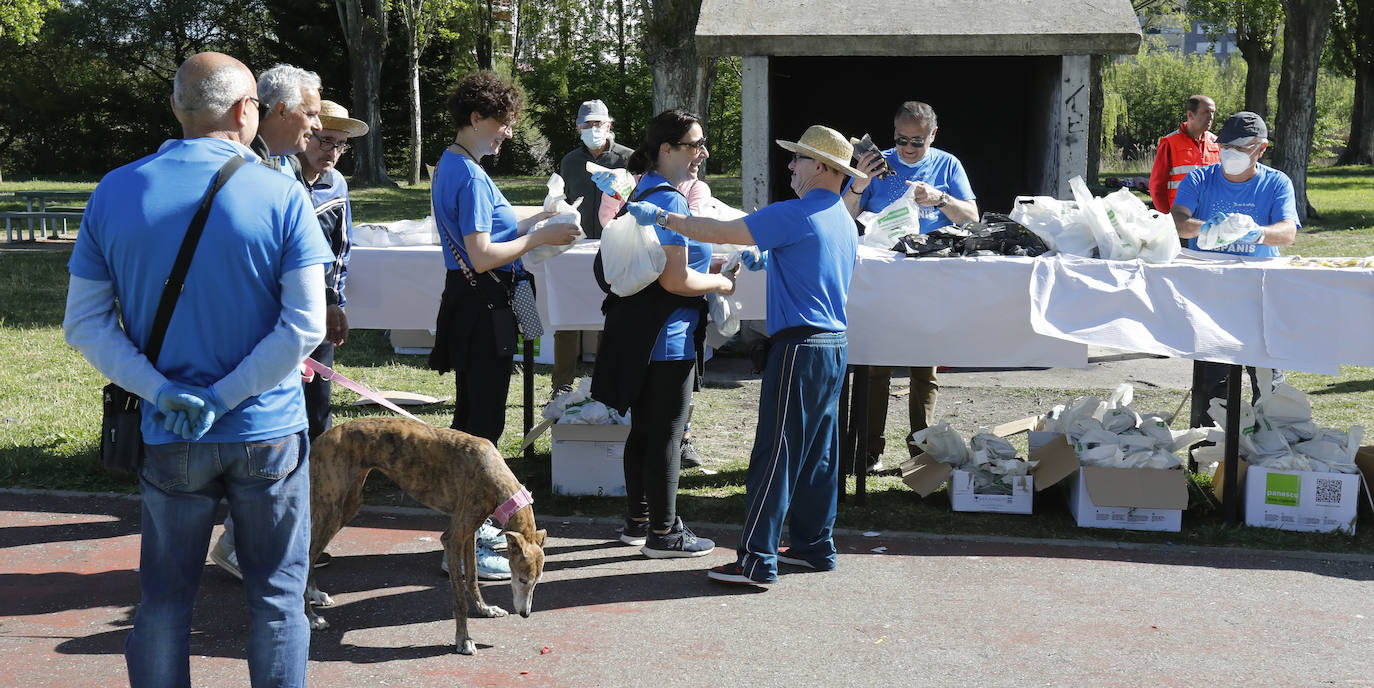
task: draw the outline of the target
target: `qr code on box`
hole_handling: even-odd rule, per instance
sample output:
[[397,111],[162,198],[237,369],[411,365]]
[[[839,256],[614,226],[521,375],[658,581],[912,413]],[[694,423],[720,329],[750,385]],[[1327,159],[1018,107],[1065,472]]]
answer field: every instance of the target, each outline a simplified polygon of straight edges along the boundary
[[1315,486],[1315,500],[1318,504],[1333,505],[1337,505],[1341,503],[1342,488],[1342,482],[1338,480],[1318,478],[1314,480]]

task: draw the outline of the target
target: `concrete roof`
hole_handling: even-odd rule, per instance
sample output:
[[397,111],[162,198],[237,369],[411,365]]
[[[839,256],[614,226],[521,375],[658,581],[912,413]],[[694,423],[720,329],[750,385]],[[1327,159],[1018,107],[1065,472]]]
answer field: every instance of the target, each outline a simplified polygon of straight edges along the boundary
[[705,55],[840,56],[985,56],[1116,54],[1135,53],[1142,37],[1130,0],[822,0],[703,0],[696,32],[697,50]]

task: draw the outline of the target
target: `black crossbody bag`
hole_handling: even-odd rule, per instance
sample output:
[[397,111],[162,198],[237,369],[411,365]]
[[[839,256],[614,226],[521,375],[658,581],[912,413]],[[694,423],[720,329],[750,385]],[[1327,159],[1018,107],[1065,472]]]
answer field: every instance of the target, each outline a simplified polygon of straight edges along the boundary
[[[103,407],[100,448],[102,463],[106,469],[119,472],[138,473],[144,456],[141,429],[142,398],[111,382],[102,389]],[[162,293],[145,354],[150,363],[156,365],[169,323],[189,269],[189,264],[202,234],[214,197],[236,171],[247,162],[243,157],[233,156],[221,167],[190,224]]]

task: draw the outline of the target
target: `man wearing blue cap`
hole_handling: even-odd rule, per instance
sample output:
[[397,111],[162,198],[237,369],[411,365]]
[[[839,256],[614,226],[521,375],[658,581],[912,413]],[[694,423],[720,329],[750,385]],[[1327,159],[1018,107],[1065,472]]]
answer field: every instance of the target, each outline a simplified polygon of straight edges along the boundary
[[[602,227],[598,214],[602,194],[591,180],[585,164],[591,162],[610,169],[624,168],[633,150],[615,142],[611,129],[613,121],[605,104],[600,100],[587,100],[579,106],[576,124],[581,144],[562,158],[558,172],[565,182],[565,195],[570,203],[581,197],[580,226],[589,238],[600,239]],[[581,351],[581,333],[577,331],[559,331],[554,334],[554,368],[552,374],[554,396],[571,391]]]
[[[1271,258],[1280,256],[1277,247],[1293,244],[1299,225],[1293,184],[1285,173],[1257,162],[1268,147],[1266,123],[1258,114],[1242,110],[1228,118],[1217,138],[1221,162],[1194,170],[1182,181],[1170,212],[1180,237],[1188,241],[1188,247],[1196,250]],[[1226,398],[1226,364],[1199,362],[1192,409],[1193,427],[1206,424],[1206,407],[1212,397]],[[1281,371],[1275,371],[1275,381],[1282,381]],[[1254,382],[1254,368],[1249,368],[1250,376]]]

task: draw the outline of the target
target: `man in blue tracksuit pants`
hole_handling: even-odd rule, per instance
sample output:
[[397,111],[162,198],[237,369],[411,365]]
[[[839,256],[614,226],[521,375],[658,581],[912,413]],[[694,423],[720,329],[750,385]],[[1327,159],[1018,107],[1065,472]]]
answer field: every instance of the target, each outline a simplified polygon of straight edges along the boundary
[[[824,126],[811,126],[798,142],[776,141],[795,155],[789,167],[795,200],[773,204],[739,220],[727,222],[669,213],[649,203],[630,203],[627,209],[642,224],[654,223],[700,241],[758,246],[759,251],[744,261],[753,269],[767,269],[767,324],[772,344],[764,375],[755,440],[746,482],[747,511],[736,562],[713,568],[707,575],[715,581],[763,585],[776,582],[778,562],[819,570],[835,569],[836,551],[832,537],[836,509],[839,466],[838,399],[847,358],[845,302],[856,259],[857,229],[840,196],[846,176],[865,176],[847,164],[853,151],[846,137]],[[789,514],[790,548],[779,548],[784,518]]]

